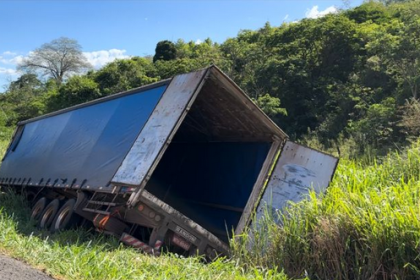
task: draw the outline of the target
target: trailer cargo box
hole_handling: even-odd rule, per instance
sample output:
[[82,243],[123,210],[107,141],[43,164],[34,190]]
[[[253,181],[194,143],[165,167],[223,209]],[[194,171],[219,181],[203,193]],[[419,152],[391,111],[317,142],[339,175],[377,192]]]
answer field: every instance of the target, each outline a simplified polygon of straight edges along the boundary
[[332,178],[337,162],[335,157],[289,142],[286,134],[271,121],[241,90],[238,86],[216,67],[213,66],[196,72],[178,75],[171,79],[76,106],[19,123],[0,168],[0,184],[20,190],[24,189],[35,200],[32,214],[41,227],[60,230],[69,226],[80,216],[92,222],[98,230],[116,235],[125,243],[151,253],[158,253],[162,244],[171,251],[187,255],[199,252],[211,258],[221,253],[228,254],[228,242],[233,233],[242,233],[246,226],[263,215],[264,209],[282,210],[290,200],[296,202],[306,197],[310,189],[318,193],[324,191]]

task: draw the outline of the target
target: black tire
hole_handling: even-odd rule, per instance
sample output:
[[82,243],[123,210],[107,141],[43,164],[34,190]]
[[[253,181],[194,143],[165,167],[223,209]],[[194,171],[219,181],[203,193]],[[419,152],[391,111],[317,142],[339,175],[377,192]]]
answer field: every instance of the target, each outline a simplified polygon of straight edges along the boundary
[[66,202],[58,211],[51,225],[50,231],[53,232],[69,229],[78,225],[79,222],[81,217],[77,214],[76,214],[74,210],[76,202],[76,199],[70,199],[66,201]]
[[26,191],[25,193],[27,201],[28,201],[30,206],[33,206],[35,202],[38,202],[34,199],[36,199],[37,192],[33,191]]
[[45,208],[49,203],[50,202],[47,198],[43,197],[41,197],[33,206],[31,212],[31,218],[36,221],[40,221],[39,220]]
[[49,229],[60,207],[60,202],[58,199],[54,199],[47,205],[41,215],[38,223],[38,227],[41,229]]

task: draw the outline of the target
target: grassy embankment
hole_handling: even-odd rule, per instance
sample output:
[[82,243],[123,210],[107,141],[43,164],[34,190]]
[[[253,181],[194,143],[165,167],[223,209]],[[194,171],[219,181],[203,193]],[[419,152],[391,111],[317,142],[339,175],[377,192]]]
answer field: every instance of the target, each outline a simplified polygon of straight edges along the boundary
[[[306,274],[312,279],[414,279],[420,277],[420,181],[420,143],[401,154],[392,154],[386,159],[368,166],[343,160],[340,164],[333,182],[327,193],[321,198],[312,197],[307,201],[290,207],[287,219],[283,217],[283,227],[279,227],[268,221],[264,222],[262,233],[255,233],[256,239],[254,250],[248,250],[246,237],[240,242],[233,244],[235,254],[232,260],[219,260],[206,266],[197,258],[182,259],[172,255],[155,258],[140,254],[133,249],[121,247],[115,240],[81,231],[66,232],[47,237],[45,233],[36,231],[27,214],[28,208],[20,198],[4,194],[0,195],[0,251],[23,260],[34,266],[45,269],[49,273],[65,279],[256,279],[287,279],[283,274],[273,272],[277,268],[284,269],[291,277],[301,277]],[[267,267],[264,271],[256,268]]]

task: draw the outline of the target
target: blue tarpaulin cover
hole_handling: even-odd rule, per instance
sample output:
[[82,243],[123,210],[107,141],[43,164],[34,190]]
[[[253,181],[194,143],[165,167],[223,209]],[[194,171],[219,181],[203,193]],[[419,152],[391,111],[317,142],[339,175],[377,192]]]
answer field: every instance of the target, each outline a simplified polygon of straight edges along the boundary
[[59,184],[63,186],[69,185],[78,186],[82,185],[91,189],[105,188],[109,183],[160,99],[167,85],[162,85],[154,88],[120,96],[120,97],[68,111],[52,116],[26,123],[20,128],[1,165],[0,176],[1,180],[14,180],[18,184],[23,182],[27,184],[29,180],[32,185]]

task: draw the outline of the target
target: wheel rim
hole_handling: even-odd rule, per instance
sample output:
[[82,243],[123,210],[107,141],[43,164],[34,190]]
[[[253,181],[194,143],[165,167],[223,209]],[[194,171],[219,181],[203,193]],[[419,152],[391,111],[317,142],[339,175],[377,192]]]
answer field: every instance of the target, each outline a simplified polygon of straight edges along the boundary
[[62,211],[61,212],[58,217],[57,220],[57,222],[55,224],[55,229],[61,229],[61,228],[63,224],[63,220],[64,222],[67,217],[68,217],[70,212],[70,208],[66,207],[68,208],[66,208]]
[[31,218],[36,220],[40,218],[38,217],[42,211],[42,206],[40,205],[36,205],[33,210],[31,216]]
[[43,216],[40,225],[41,223],[41,227],[46,227],[51,220],[52,215],[54,211],[52,208],[51,208],[47,209],[47,210]]

